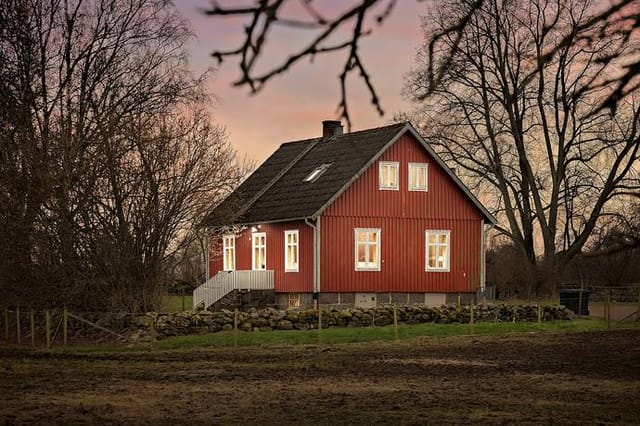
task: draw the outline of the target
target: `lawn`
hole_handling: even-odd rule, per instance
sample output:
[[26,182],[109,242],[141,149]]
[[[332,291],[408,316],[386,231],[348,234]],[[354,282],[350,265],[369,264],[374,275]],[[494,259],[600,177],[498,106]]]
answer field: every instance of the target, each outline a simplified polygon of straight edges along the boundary
[[[278,330],[262,332],[240,332],[236,335],[231,331],[208,334],[193,335],[172,337],[156,342],[154,347],[158,349],[186,349],[200,347],[215,347],[234,346],[237,341],[238,346],[292,345],[307,344],[338,344],[380,341],[389,341],[395,339],[395,331],[393,325],[383,327],[339,328],[322,329],[319,337],[317,330],[298,330],[286,331]],[[410,325],[399,325],[398,330],[398,339],[411,339],[419,337],[444,338],[454,336],[481,335],[498,335],[512,333],[553,332],[573,332],[607,330],[607,325],[606,321],[587,319],[579,319],[571,321],[554,321],[544,322],[540,324],[523,322],[515,323],[503,323],[481,322],[473,324],[437,324],[433,323]],[[640,328],[640,324],[631,323],[624,326]]]
[[171,295],[162,295],[161,305],[159,311],[162,312],[179,312],[192,309],[192,296],[190,295],[181,296]]
[[[323,329],[319,335],[317,330],[296,330],[286,331],[278,330],[259,332],[225,331],[216,333],[179,336],[171,337],[148,344],[128,345],[101,345],[73,346],[68,349],[56,348],[54,351],[82,353],[109,352],[133,352],[155,350],[187,350],[201,348],[230,347],[236,346],[249,347],[287,346],[304,345],[335,345],[355,343],[393,341],[396,339],[394,326],[383,327],[337,328]],[[422,338],[439,340],[456,336],[471,336],[543,333],[568,333],[607,330],[608,326],[605,321],[597,319],[578,319],[570,321],[550,321],[539,324],[531,322],[505,323],[481,322],[473,324],[437,324],[433,323],[410,325],[398,325],[397,340],[407,340]],[[640,329],[640,323],[632,321],[619,324],[612,323],[612,327],[618,329]]]

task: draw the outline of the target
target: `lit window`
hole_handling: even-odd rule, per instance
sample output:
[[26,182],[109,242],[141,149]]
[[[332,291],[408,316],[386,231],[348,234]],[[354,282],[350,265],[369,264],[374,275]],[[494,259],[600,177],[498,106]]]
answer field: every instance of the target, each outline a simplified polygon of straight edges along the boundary
[[298,230],[293,230],[289,231],[285,231],[284,235],[285,237],[285,272],[298,272],[299,269],[298,264],[298,239],[299,235]]
[[355,270],[371,270],[380,271],[380,229],[360,228],[355,228]]
[[409,163],[409,169],[408,167],[409,177],[409,191],[427,191],[428,183],[428,178],[427,180],[428,172],[428,165],[425,163]]
[[379,162],[379,188],[387,190],[398,190],[398,176],[399,162]]
[[223,238],[223,270],[227,271],[231,271],[235,270],[235,235],[224,235]]
[[427,230],[425,235],[426,247],[426,271],[437,271],[448,272],[450,269],[450,231],[446,230]]
[[266,270],[266,233],[263,232],[259,233],[252,233],[252,260],[253,270]]
[[331,165],[333,163],[326,163],[319,166],[303,179],[304,182],[313,182],[319,178]]
[[289,293],[288,296],[288,307],[291,308],[299,308],[300,306],[300,294],[298,293]]

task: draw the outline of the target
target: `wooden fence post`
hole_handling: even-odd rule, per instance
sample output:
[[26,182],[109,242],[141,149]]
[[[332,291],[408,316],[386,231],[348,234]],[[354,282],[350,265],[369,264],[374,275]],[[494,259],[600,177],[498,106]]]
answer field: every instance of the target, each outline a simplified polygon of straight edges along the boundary
[[581,281],[581,286],[579,292],[578,311],[578,317],[581,317],[582,315],[582,311],[583,295],[584,287],[583,289],[583,284]]
[[35,341],[35,324],[34,313],[33,309],[31,309],[30,314],[30,323],[31,337],[31,341],[32,347],[35,347],[36,346]]
[[236,308],[234,311],[233,323],[234,333],[234,347],[237,347],[238,345],[238,312]]
[[63,341],[64,347],[67,347],[68,326],[68,319],[67,310],[68,309],[64,308],[63,313]]
[[542,322],[542,305],[539,301],[538,303],[537,316],[538,324],[541,324]]
[[610,289],[607,289],[606,299],[605,310],[605,318],[607,322],[607,328],[610,329],[611,327],[611,293]]
[[460,307],[461,305],[461,296],[459,292],[457,295],[457,307]]
[[20,308],[18,305],[16,308],[16,324],[17,338],[17,342],[19,346],[21,343],[21,333],[20,314]]
[[5,340],[9,341],[9,312],[8,308],[5,307],[4,312],[5,332]]
[[150,349],[153,350],[154,348],[154,342],[156,338],[157,334],[156,325],[156,315],[151,314],[153,315],[150,315],[151,318],[150,323],[151,334],[150,345]]
[[318,344],[322,343],[321,342],[322,323],[322,312],[320,308],[318,306]]
[[474,307],[473,302],[470,306],[470,324],[474,324]]
[[46,338],[46,346],[47,350],[50,349],[51,343],[50,315],[50,311],[48,310],[49,309],[45,310],[45,318]]
[[398,325],[397,308],[397,304],[394,304],[393,314],[394,322],[394,334],[396,341],[398,338]]

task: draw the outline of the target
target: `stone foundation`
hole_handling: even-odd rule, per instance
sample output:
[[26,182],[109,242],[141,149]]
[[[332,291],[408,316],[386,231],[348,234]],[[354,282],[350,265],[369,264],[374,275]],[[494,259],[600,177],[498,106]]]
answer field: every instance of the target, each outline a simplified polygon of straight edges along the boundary
[[[393,305],[425,305],[431,307],[437,307],[445,305],[463,305],[476,304],[476,293],[402,293],[396,292],[374,293],[331,293],[325,292],[318,295],[318,303],[320,307],[332,309],[363,308],[383,307]],[[253,307],[257,308],[264,307],[275,307],[281,309],[305,309],[316,307],[313,293],[277,293],[265,290],[246,290],[242,291],[234,290],[207,310],[212,311],[218,311],[222,309],[232,309],[246,310]],[[291,306],[289,301],[297,298],[300,306]]]
[[246,310],[250,308],[267,307],[272,307],[276,306],[276,293],[272,290],[233,290],[209,308],[208,311],[218,311],[224,309],[235,309]]
[[293,295],[297,295],[299,299],[299,306],[289,306],[289,302],[291,294],[289,293],[276,293],[275,298],[275,303],[278,308],[283,309],[293,309],[297,308],[302,309],[306,309],[314,306],[313,293],[293,293]]
[[[358,307],[370,307],[368,306],[357,306],[362,299],[371,302],[371,296],[375,299],[373,306],[382,307],[395,304],[400,305],[409,305],[422,304],[427,306],[434,307],[445,305],[457,305],[459,301],[461,305],[476,304],[476,297],[475,293],[422,293],[416,292],[409,293],[387,292],[383,293],[320,293],[319,298],[319,303],[321,307],[340,309]],[[312,303],[304,307],[312,307]],[[366,297],[357,298],[366,294]]]

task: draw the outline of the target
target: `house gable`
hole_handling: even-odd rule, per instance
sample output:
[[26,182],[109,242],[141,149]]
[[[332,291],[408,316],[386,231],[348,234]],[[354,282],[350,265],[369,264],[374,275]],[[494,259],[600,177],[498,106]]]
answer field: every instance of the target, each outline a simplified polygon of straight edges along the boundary
[[[483,214],[456,183],[447,172],[424,147],[411,132],[405,132],[389,146],[342,192],[322,212],[322,216],[357,216],[407,218],[453,219],[462,220],[482,220]],[[379,166],[381,162],[399,163],[398,190],[379,190]],[[408,163],[428,164],[427,191],[409,191]]]

